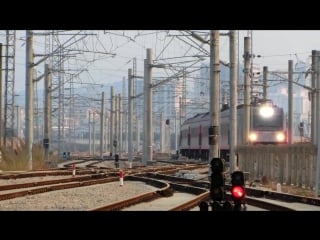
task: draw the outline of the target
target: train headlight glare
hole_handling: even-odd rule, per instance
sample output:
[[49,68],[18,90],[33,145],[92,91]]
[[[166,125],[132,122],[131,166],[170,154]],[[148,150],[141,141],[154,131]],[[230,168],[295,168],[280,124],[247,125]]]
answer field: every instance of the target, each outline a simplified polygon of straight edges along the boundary
[[266,106],[261,106],[259,112],[260,116],[265,117],[263,118],[268,118],[272,117],[274,113],[274,108],[273,110],[272,106],[268,106],[268,105]]
[[285,134],[281,132],[280,132],[276,134],[276,137],[277,141],[281,142],[285,140]]
[[257,140],[257,134],[255,133],[250,133],[249,135],[249,139],[252,143],[253,142]]

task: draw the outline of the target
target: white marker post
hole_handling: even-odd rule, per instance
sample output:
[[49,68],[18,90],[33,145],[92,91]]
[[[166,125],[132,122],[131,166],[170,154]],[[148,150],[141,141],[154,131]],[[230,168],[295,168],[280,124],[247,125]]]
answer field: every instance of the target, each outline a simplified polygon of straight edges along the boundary
[[76,173],[76,167],[74,163],[72,169],[73,167],[72,176],[73,177],[75,177]]
[[124,184],[123,180],[124,178],[124,172],[121,168],[119,172],[120,186],[123,186]]

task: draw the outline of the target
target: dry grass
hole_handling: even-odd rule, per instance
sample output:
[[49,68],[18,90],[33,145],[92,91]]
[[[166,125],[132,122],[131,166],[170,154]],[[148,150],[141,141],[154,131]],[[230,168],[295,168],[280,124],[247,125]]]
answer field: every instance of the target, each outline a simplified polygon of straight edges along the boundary
[[[315,191],[311,189],[307,189],[302,187],[295,186],[281,185],[281,187],[280,188],[282,193],[285,193],[297,195],[307,197],[312,197],[312,199],[315,195]],[[264,176],[261,180],[260,185],[262,187],[271,189],[273,191],[277,191],[277,183],[273,181],[271,181]]]
[[[291,194],[308,197],[312,197],[312,199],[315,195],[315,194],[314,190],[310,189],[306,189],[301,187],[295,186],[293,186],[281,185],[281,192]],[[275,182],[271,182],[269,185],[269,189],[270,187],[273,191],[277,191],[277,184]]]
[[[23,140],[17,140],[18,142],[14,144],[14,148],[6,146],[1,147],[0,149],[2,153],[2,158],[0,162],[0,170],[5,171],[25,171],[29,170],[28,167],[27,152]],[[32,154],[32,170],[48,169],[44,161],[44,150],[42,145],[33,145]],[[50,156],[50,160],[53,161],[58,162],[58,157]]]

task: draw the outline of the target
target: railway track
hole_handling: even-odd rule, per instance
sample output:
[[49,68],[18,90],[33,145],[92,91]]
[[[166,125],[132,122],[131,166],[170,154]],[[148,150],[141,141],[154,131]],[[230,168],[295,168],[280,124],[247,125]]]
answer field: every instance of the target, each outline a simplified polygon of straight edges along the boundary
[[[126,170],[125,181],[136,181],[143,182],[149,185],[157,188],[157,190],[144,193],[118,203],[115,202],[104,206],[98,206],[89,210],[90,211],[120,210],[141,202],[149,202],[164,197],[170,202],[170,197],[175,193],[184,193],[191,194],[195,197],[190,200],[182,202],[171,208],[167,211],[186,211],[197,208],[201,201],[210,201],[209,191],[210,185],[208,181],[203,181],[173,176],[180,171],[191,171],[203,168],[203,164],[178,164],[180,165],[136,167]],[[97,162],[101,164],[101,161],[84,160],[80,161],[83,167],[77,167],[77,175],[72,177],[72,167],[74,163],[70,163],[61,168],[48,171],[39,171],[20,173],[6,173],[0,175],[0,179],[6,180],[13,179],[30,179],[30,182],[12,184],[0,185],[0,201],[31,195],[65,189],[69,189],[105,183],[118,182],[119,169],[99,167],[95,166]],[[299,203],[320,208],[320,199],[263,190],[247,187],[246,190],[246,204],[273,211],[292,211],[297,210],[289,203]],[[58,176],[65,177],[53,180],[33,181],[33,177]],[[226,200],[231,200],[229,192],[231,185],[225,184],[226,195]]]
[[[118,178],[119,170],[115,169],[105,169],[97,168],[93,169],[91,165],[89,169],[78,168],[76,176],[72,176],[72,169],[70,168],[73,164],[60,170],[48,171],[43,171],[8,174],[3,174],[0,178],[6,180],[23,179],[28,182],[21,183],[0,185],[0,201],[3,201],[16,198],[26,197],[31,195],[34,196],[41,193],[52,192],[59,190],[73,189],[75,188],[113,182],[118,182]],[[153,171],[158,172],[172,172],[181,169],[192,169],[196,166],[182,166],[177,168],[165,166],[163,167],[159,167],[137,168],[127,171],[126,181],[130,181],[130,175],[141,174],[141,173]],[[59,179],[49,180],[33,180],[34,178],[39,177],[45,178],[47,176],[55,176]],[[157,191],[158,196],[160,192],[164,196],[164,191]],[[59,178],[59,176],[64,177],[66,178]],[[146,182],[151,182],[150,180]]]
[[[92,174],[94,175],[65,179],[61,179],[44,181],[30,182],[31,183],[14,184],[5,186],[1,186],[0,197],[0,201],[10,199],[31,195],[47,192],[80,187],[93,185],[111,182],[119,180],[115,177],[109,177],[103,174]],[[3,192],[10,190],[9,192]]]
[[[91,209],[88,211],[111,211],[122,210],[133,205],[142,203],[147,202],[154,201],[159,198],[166,197],[166,203],[162,203],[162,205],[166,205],[170,211],[183,211],[188,210],[194,207],[199,205],[200,202],[209,197],[209,192],[208,190],[192,186],[189,186],[181,184],[170,183],[162,181],[157,180],[153,178],[134,176],[128,176],[127,180],[147,182],[145,183],[159,187],[159,190],[150,192],[127,199],[126,200]],[[179,192],[188,193],[194,195],[192,199],[187,201],[183,201],[172,208],[168,207],[173,205],[171,197],[175,192]]]

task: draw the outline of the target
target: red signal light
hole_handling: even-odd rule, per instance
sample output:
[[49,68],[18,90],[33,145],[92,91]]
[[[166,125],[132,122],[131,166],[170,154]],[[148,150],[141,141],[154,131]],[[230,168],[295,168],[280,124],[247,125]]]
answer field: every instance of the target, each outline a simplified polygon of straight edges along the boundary
[[240,200],[244,198],[245,194],[245,189],[241,186],[234,186],[231,191],[232,195],[233,198],[236,199]]
[[232,184],[231,193],[234,205],[233,210],[236,211],[241,211],[242,209],[241,205],[244,204],[245,192],[245,182],[244,173],[241,171],[236,171],[231,174],[231,182]]

